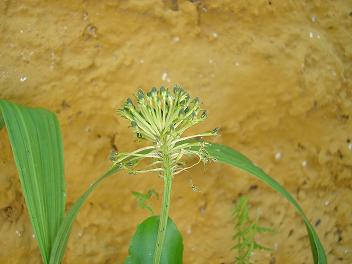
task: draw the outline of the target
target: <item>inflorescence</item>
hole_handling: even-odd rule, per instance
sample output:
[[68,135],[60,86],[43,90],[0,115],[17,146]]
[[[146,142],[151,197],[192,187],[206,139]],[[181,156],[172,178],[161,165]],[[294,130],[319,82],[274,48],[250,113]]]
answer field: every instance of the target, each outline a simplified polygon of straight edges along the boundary
[[[201,161],[206,162],[210,159],[204,147],[204,142],[200,139],[207,136],[213,136],[218,134],[218,129],[203,133],[185,137],[182,137],[183,133],[191,127],[203,121],[207,118],[207,111],[200,108],[200,102],[198,98],[192,99],[188,93],[180,87],[176,85],[171,93],[167,88],[162,87],[158,89],[154,87],[147,93],[141,90],[137,92],[135,105],[130,98],[124,104],[118,111],[121,116],[129,120],[132,128],[136,134],[138,138],[151,141],[152,146],[142,148],[130,153],[114,153],[113,160],[115,165],[127,168],[133,173],[138,173],[150,171],[162,171],[161,163],[165,155],[171,156],[173,174],[176,174],[194,165],[187,167],[181,159],[185,156],[196,156],[200,159],[196,164]],[[134,169],[135,165],[145,158],[150,158],[153,160],[145,170],[138,170]]]

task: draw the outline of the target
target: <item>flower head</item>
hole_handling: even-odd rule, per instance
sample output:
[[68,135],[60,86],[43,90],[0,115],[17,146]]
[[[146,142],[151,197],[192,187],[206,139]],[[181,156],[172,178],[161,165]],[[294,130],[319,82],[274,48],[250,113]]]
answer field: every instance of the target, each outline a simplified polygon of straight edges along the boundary
[[206,119],[207,117],[207,112],[200,109],[200,103],[198,98],[192,99],[189,94],[184,91],[181,87],[175,86],[172,92],[162,86],[160,89],[153,88],[147,93],[141,90],[139,90],[136,96],[136,103],[135,105],[131,99],[128,99],[121,109],[117,110],[120,114],[131,122],[131,126],[139,138],[143,138],[155,142],[169,140],[173,140],[180,137],[188,128]]
[[[162,171],[160,164],[162,164],[166,156],[171,162],[172,169],[175,174],[187,168],[181,159],[186,155],[192,155],[197,157],[204,162],[208,160],[208,156],[204,148],[204,143],[201,138],[207,136],[218,135],[218,129],[200,134],[184,137],[182,137],[183,133],[189,128],[203,121],[207,118],[207,111],[200,109],[200,102],[198,98],[193,98],[179,86],[175,86],[171,92],[167,88],[161,87],[160,89],[154,88],[146,93],[140,89],[137,93],[135,103],[129,98],[118,111],[121,116],[129,120],[132,128],[136,134],[138,138],[145,139],[152,142],[152,146],[143,148],[130,153],[116,153],[113,158],[116,165],[128,168],[135,173],[149,171]],[[153,161],[147,170],[138,170],[132,169],[140,160],[146,158],[152,158]]]

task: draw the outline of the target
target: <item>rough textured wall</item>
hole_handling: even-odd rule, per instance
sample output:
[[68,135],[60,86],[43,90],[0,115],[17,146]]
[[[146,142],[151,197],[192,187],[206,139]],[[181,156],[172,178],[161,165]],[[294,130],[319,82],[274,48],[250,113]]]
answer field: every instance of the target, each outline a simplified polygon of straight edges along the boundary
[[[108,157],[111,149],[130,150],[142,144],[133,139],[127,123],[115,115],[115,109],[138,88],[148,89],[153,86],[182,84],[195,96],[199,96],[209,111],[209,119],[199,131],[220,126],[223,134],[214,141],[227,144],[243,152],[286,187],[298,200],[315,226],[326,249],[330,263],[352,263],[352,257],[352,120],[351,82],[352,66],[352,1],[281,1],[271,0],[231,1],[184,1],[164,2],[159,0],[137,1],[5,1],[0,1],[0,97],[29,106],[40,106],[56,112],[61,124],[64,143],[68,203],[72,203],[110,164]],[[233,263],[231,213],[234,201],[242,194],[249,194],[254,214],[258,212],[264,225],[273,226],[279,232],[259,238],[263,243],[273,248],[273,253],[259,252],[253,257],[259,263],[312,263],[307,235],[301,220],[288,203],[273,191],[244,173],[213,164],[205,168],[201,166],[176,177],[173,189],[171,214],[185,238],[184,263]],[[129,175],[121,173],[102,184],[89,199],[75,222],[64,263],[121,263],[127,254],[128,244],[136,225],[147,216],[147,212],[138,208],[130,191],[145,191],[154,186],[161,193],[162,183],[156,175]],[[7,136],[3,129],[0,134],[0,263],[40,263],[40,257],[24,204]],[[190,178],[202,192],[191,192]],[[152,204],[156,210],[160,201],[153,200]]]

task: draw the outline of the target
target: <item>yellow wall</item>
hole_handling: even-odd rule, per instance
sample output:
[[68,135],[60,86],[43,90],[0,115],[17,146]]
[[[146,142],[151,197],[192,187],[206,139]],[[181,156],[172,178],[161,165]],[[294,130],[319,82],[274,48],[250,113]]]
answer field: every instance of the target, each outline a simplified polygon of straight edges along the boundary
[[[351,99],[352,49],[352,1],[280,1],[276,0],[224,1],[178,1],[178,5],[158,0],[138,1],[5,1],[0,1],[0,97],[29,106],[40,106],[56,112],[61,124],[65,150],[67,193],[69,205],[86,189],[89,184],[110,166],[108,157],[113,145],[120,150],[131,150],[143,144],[135,140],[126,122],[116,115],[115,109],[139,88],[148,89],[153,86],[181,84],[193,95],[201,98],[204,108],[209,109],[209,118],[197,132],[220,126],[223,134],[214,141],[227,144],[243,152],[286,187],[299,200],[313,224],[320,220],[317,231],[326,249],[330,263],[352,263],[352,189],[352,103]],[[302,222],[288,203],[269,188],[243,173],[213,163],[205,168],[201,166],[174,177],[171,214],[185,238],[184,263],[233,263],[231,214],[233,203],[241,194],[248,194],[254,214],[258,213],[264,225],[273,227],[279,232],[259,238],[262,243],[274,249],[272,253],[258,251],[253,258],[259,263],[295,263],[312,263],[307,236]],[[147,216],[147,212],[139,208],[130,191],[144,192],[153,187],[161,192],[162,182],[156,175],[129,175],[121,173],[102,184],[82,210],[75,223],[66,254],[65,263],[121,263],[126,256],[129,242],[136,225]],[[7,136],[4,130],[0,132],[0,263],[40,263],[40,257],[25,208]],[[202,192],[192,192],[190,179]],[[160,201],[153,199],[153,206],[157,211]]]

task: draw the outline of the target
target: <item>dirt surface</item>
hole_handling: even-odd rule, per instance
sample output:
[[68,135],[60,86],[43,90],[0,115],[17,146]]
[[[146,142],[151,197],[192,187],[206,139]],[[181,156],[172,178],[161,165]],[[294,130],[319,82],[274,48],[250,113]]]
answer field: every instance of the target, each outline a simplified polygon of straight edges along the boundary
[[[153,86],[181,84],[194,96],[200,97],[209,114],[208,121],[193,131],[203,131],[220,126],[223,134],[213,141],[227,144],[243,152],[287,188],[300,203],[315,226],[328,255],[329,263],[352,263],[352,78],[352,1],[266,1],[262,0],[240,1],[159,1],[5,1],[0,1],[0,97],[29,106],[46,108],[57,113],[62,129],[65,153],[65,168],[69,206],[100,175],[110,166],[109,155],[112,149],[131,150],[141,145],[128,129],[128,123],[117,116],[115,109],[139,88],[148,89]],[[273,252],[257,252],[254,256],[255,263],[312,263],[309,243],[303,223],[290,205],[271,189],[244,173],[214,163],[206,167],[200,166],[175,177],[173,189],[171,215],[185,238],[184,263],[233,263],[235,255],[231,250],[233,229],[231,215],[234,202],[243,194],[248,194],[254,215],[258,213],[263,224],[275,228],[277,233],[260,237],[262,243],[272,248]],[[127,254],[129,242],[137,224],[148,216],[148,211],[138,208],[131,191],[144,192],[153,187],[162,193],[162,182],[157,175],[131,175],[121,173],[105,181],[92,195],[75,222],[63,263],[122,263]],[[0,133],[0,263],[40,263],[40,256],[25,207],[7,135],[4,128]],[[157,212],[160,201],[153,199],[151,203]],[[191,179],[201,192],[192,192]]]

